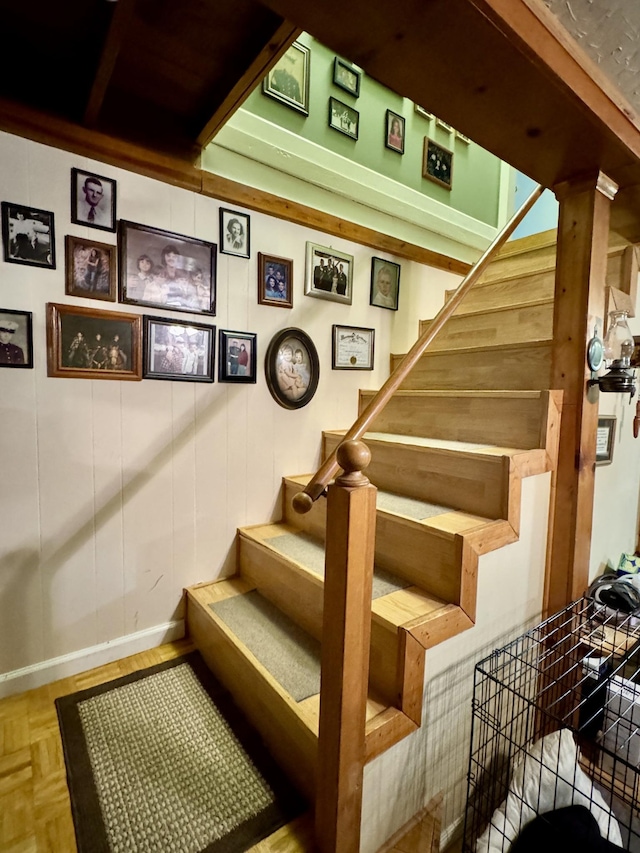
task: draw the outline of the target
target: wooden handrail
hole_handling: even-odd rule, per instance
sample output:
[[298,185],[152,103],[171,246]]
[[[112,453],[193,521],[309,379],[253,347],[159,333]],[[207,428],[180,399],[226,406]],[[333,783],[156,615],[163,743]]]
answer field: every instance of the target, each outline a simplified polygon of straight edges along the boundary
[[[545,189],[539,184],[525,202],[501,231],[462,281],[452,298],[446,302],[420,338],[416,342],[395,371],[389,377],[346,434],[343,441],[361,439],[372,423],[382,410],[454,312],[460,303],[494,257],[538,199]],[[302,492],[298,493],[293,500],[293,508],[302,515],[310,510],[314,501],[323,494],[328,484],[335,476],[339,469],[335,449],[321,466]]]

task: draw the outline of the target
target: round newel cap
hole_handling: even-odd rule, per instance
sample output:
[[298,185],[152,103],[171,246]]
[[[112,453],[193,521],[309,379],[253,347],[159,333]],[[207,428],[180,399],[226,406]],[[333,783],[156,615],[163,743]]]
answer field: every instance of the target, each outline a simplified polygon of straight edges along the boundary
[[313,499],[306,492],[302,491],[295,495],[292,501],[292,505],[295,511],[299,514],[305,514],[310,511],[313,505]]
[[371,458],[371,452],[363,441],[352,439],[345,441],[339,445],[336,455],[337,462],[347,475],[352,473],[359,472],[366,468],[370,464]]

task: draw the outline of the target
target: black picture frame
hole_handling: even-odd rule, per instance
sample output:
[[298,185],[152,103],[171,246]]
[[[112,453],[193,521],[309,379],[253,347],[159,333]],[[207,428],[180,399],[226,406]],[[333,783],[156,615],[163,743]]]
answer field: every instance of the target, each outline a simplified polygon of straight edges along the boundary
[[240,332],[225,330],[219,330],[218,361],[218,381],[223,382],[256,384],[257,378],[256,373],[257,355],[257,334],[249,332]]
[[55,235],[54,216],[53,212],[47,211],[5,201],[1,202],[2,234],[5,262],[26,265],[48,269],[56,269]]
[[374,366],[375,332],[374,328],[368,328],[334,324],[332,328],[332,370],[373,370]]
[[258,252],[258,303],[276,307],[293,308],[293,260],[268,255]]
[[118,233],[119,277],[119,300],[124,303],[182,312],[215,316],[216,310],[216,244],[199,239],[120,219]]
[[333,73],[333,84],[348,92],[356,98],[359,97],[361,80],[362,73],[352,65],[336,56],[334,60]]
[[328,123],[330,127],[338,132],[343,134],[354,140],[358,140],[359,126],[359,112],[352,107],[333,97],[330,96],[328,106]]
[[396,311],[398,310],[400,277],[401,268],[399,264],[377,257],[371,257],[370,305]]
[[[269,344],[265,358],[265,374],[268,388],[274,400],[281,406],[287,409],[297,409],[306,406],[316,393],[320,375],[318,354],[315,346],[309,335],[299,328],[288,327],[275,334]],[[299,358],[296,351],[300,352]]]
[[310,49],[296,40],[263,79],[262,90],[263,94],[307,116],[309,112]]
[[613,460],[613,453],[615,441],[615,432],[617,417],[610,415],[599,415],[596,437],[596,460],[595,464],[598,466],[611,464]]
[[115,302],[117,297],[116,253],[118,248],[114,245],[107,244],[70,235],[65,236],[65,294],[72,296]]
[[215,326],[188,321],[178,323],[172,319],[143,315],[143,378],[150,379],[213,383],[214,379],[216,332]]
[[34,365],[33,356],[33,335],[32,312],[4,308],[0,308],[0,368],[15,368],[32,369]]
[[241,212],[224,208],[219,208],[219,244],[221,253],[243,258],[250,258],[250,215]]
[[453,161],[454,155],[452,151],[440,145],[426,136],[424,140],[423,159],[423,167],[422,176],[449,190],[452,188],[452,179]]
[[354,256],[334,249],[310,242],[306,242],[305,295],[346,304],[352,304]]
[[71,222],[100,230],[116,232],[116,202],[117,182],[113,179],[84,170],[76,168],[71,168]]
[[387,108],[385,120],[385,146],[391,150],[404,155],[405,141],[405,119],[400,115],[388,109]]

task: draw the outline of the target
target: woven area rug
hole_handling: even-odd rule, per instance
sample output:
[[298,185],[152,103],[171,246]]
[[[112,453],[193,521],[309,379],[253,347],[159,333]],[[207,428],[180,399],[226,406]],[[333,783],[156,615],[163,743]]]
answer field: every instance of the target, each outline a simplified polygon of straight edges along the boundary
[[249,727],[227,693],[195,653],[56,700],[79,853],[236,853],[247,849],[305,810],[305,805],[272,760],[253,729]]

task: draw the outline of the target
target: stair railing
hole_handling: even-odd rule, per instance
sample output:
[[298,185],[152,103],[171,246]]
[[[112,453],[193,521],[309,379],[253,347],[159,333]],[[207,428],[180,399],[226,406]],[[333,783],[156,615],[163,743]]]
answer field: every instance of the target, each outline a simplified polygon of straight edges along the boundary
[[[539,185],[497,236],[465,277],[454,294],[444,305],[425,331],[418,339],[397,368],[389,377],[345,435],[344,441],[361,439],[430,345],[491,261],[544,191],[543,187]],[[293,500],[293,507],[298,513],[303,514],[309,511],[314,503],[325,491],[329,482],[334,478],[339,468],[335,449],[323,463],[302,492],[298,493]]]

